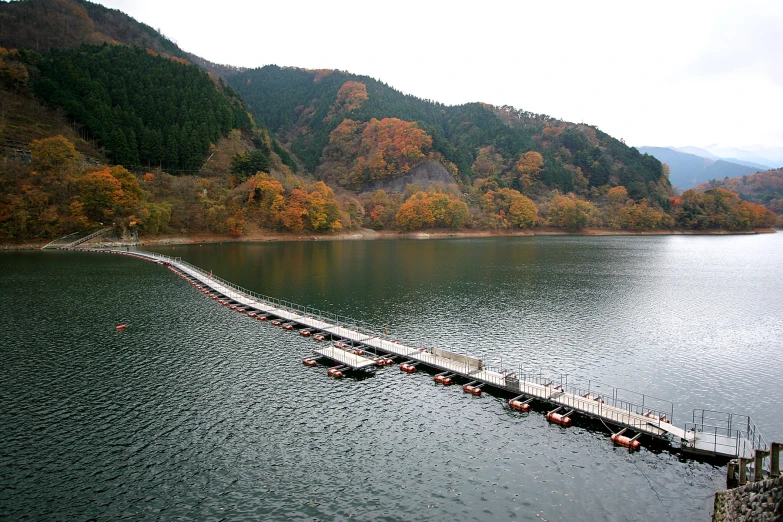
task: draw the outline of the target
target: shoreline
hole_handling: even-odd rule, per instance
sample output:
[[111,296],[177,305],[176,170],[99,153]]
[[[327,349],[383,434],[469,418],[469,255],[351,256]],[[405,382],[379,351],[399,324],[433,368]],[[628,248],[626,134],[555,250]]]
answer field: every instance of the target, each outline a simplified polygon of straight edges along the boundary
[[[504,231],[472,230],[451,231],[439,230],[426,230],[415,232],[377,231],[369,229],[361,229],[357,231],[337,234],[306,235],[265,231],[259,231],[238,236],[215,234],[196,234],[190,235],[174,234],[162,235],[140,239],[137,245],[144,246],[227,243],[263,242],[316,241],[370,240],[427,239],[551,236],[665,236],[669,235],[700,236],[750,235],[776,233],[776,229],[759,229],[748,231],[705,230],[701,231],[680,230],[629,231],[605,229],[585,229],[575,232],[569,232],[561,229],[541,227],[532,230]],[[0,241],[0,251],[25,250],[38,250],[52,239],[38,241],[17,243],[4,241]],[[117,246],[125,246],[134,245],[129,241],[89,241],[85,244],[109,244]]]

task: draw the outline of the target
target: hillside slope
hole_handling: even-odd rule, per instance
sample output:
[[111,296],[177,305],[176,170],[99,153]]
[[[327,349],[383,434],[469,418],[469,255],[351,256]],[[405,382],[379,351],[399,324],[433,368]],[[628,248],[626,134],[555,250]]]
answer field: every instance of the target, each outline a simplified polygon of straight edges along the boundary
[[177,45],[147,25],[139,22],[118,10],[110,9],[98,4],[84,0],[21,0],[10,2],[0,1],[0,46],[8,48],[23,48],[43,53],[52,49],[72,49],[84,44],[117,44],[147,48],[166,55],[185,59],[186,55]]
[[[466,185],[480,180],[527,193],[556,188],[564,192],[579,191],[625,185],[634,199],[649,198],[665,206],[668,195],[668,180],[662,177],[662,165],[654,157],[646,156],[588,125],[577,125],[507,107],[494,107],[478,103],[449,106],[403,94],[375,79],[339,71],[289,68],[267,66],[230,75],[228,80],[243,97],[256,118],[277,134],[303,162],[307,169],[352,190],[362,191],[384,177],[393,178],[401,176],[418,163],[427,160],[439,161],[454,174],[455,181]],[[541,155],[542,164],[530,167],[519,164],[525,154],[532,152]],[[393,152],[387,157],[387,152],[397,140],[401,151],[407,147],[412,155],[403,160]],[[411,124],[427,135],[418,137]],[[379,146],[378,139],[389,143]]]
[[[449,106],[403,94],[374,79],[338,71],[269,67],[248,71],[210,63],[187,54],[153,30],[116,11],[81,0],[22,0],[0,7],[0,32],[8,46],[28,45],[33,49],[0,50],[0,83],[13,100],[0,99],[0,117],[6,135],[28,144],[4,149],[0,174],[0,237],[13,240],[52,237],[109,221],[130,235],[166,233],[192,234],[203,232],[237,235],[260,228],[297,233],[325,233],[361,227],[409,230],[434,228],[525,229],[541,225],[574,231],[591,226],[635,231],[680,228],[746,230],[767,225],[774,215],[721,189],[671,198],[667,169],[657,160],[592,127],[514,109],[477,103]],[[39,109],[56,123],[43,133],[34,113]],[[6,114],[25,104],[30,121]],[[251,104],[258,126],[235,90],[240,90]],[[292,155],[262,124],[271,128],[296,155]],[[43,109],[33,96],[49,105]],[[233,88],[218,76],[230,78]]]
[[114,163],[133,167],[154,165],[177,170],[197,170],[203,162],[211,145],[234,128],[240,128],[252,133],[252,124],[240,101],[215,84],[208,74],[197,67],[173,61],[137,47],[105,45],[99,46],[82,46],[73,50],[52,49],[41,57],[28,56],[26,62],[37,70],[32,82],[34,92],[51,106],[63,109],[106,147]]
[[[198,58],[183,51],[159,32],[119,11],[85,0],[21,0],[13,2],[0,2],[0,49],[19,48],[19,52],[9,53],[6,49],[0,73],[18,80],[13,90],[23,95],[29,87],[39,100],[55,109],[63,111],[83,138],[105,149],[105,155],[115,163],[134,168],[157,166],[180,172],[198,170],[206,159],[210,148],[233,129],[242,129],[258,146],[268,141],[265,130],[255,126],[239,96],[219,76],[203,71],[210,68],[224,72],[234,70],[199,59],[204,70],[188,60]],[[287,155],[275,141],[274,146]],[[24,143],[30,140],[19,136]]]
[[722,188],[738,194],[743,199],[755,203],[764,205],[777,214],[783,213],[783,169],[776,169],[740,177],[720,180],[715,180],[701,184],[694,189],[698,192],[705,192],[715,188]]

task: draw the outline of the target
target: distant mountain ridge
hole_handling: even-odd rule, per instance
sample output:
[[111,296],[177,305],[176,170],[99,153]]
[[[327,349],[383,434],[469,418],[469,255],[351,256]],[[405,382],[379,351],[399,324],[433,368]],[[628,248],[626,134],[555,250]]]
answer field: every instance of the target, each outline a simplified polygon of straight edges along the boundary
[[[639,147],[640,152],[652,155],[670,167],[670,181],[674,186],[687,190],[707,181],[738,177],[755,173],[766,169],[766,167],[757,167],[740,164],[721,159],[716,160],[670,148],[660,147]],[[692,150],[696,147],[684,147],[683,149]]]
[[749,162],[762,165],[765,169],[776,168],[783,165],[783,149],[779,148],[772,148],[760,149],[757,151],[752,151],[728,146],[712,145],[707,147],[711,153],[715,154],[725,160],[735,159],[745,162]]
[[695,155],[700,157],[710,159],[716,161],[723,158],[716,155],[705,149],[697,147],[691,146],[685,146],[683,147],[667,147],[669,148],[683,153]]

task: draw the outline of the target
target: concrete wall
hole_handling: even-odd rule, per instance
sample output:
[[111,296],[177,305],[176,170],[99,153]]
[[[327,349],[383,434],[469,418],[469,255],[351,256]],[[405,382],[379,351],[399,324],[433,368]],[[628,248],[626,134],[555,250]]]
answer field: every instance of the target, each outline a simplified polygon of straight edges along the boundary
[[714,509],[713,522],[783,522],[783,476],[758,482],[753,482],[737,488],[716,493]]

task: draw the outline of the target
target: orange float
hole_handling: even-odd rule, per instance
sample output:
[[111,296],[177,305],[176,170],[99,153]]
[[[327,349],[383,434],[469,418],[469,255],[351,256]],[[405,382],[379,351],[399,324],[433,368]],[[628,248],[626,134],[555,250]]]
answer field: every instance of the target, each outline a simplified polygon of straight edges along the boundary
[[561,414],[550,412],[546,414],[546,419],[550,422],[557,424],[564,427],[569,427],[573,422],[571,418]]
[[638,451],[641,445],[639,441],[619,434],[613,434],[611,437],[611,441],[616,444],[627,448],[631,451]]
[[530,405],[527,403],[520,401],[511,399],[508,403],[511,408],[518,411],[526,412],[530,410]]

